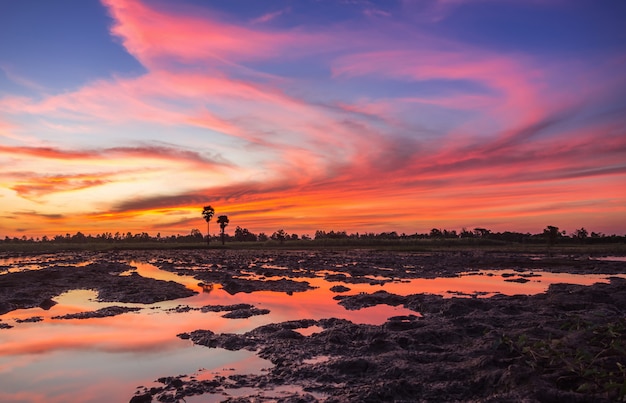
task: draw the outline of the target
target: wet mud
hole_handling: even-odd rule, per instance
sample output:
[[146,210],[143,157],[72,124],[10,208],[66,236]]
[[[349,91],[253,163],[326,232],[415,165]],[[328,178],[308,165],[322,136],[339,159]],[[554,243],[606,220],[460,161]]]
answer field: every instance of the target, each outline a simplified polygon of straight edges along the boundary
[[142,308],[135,307],[131,307],[111,306],[112,307],[107,307],[94,311],[90,311],[82,312],[71,314],[52,316],[52,319],[79,319],[100,318],[114,316],[129,312],[135,312],[141,310]]
[[70,290],[81,289],[89,289],[97,291],[99,301],[109,302],[141,303],[146,304],[192,296],[195,292],[176,282],[151,279],[136,275],[120,276],[120,274],[133,268],[126,263],[115,261],[104,260],[81,266],[60,265],[53,263],[41,270],[24,271],[0,275],[0,315],[18,309],[38,307],[49,310],[55,303],[52,298]]
[[252,305],[241,303],[242,304],[224,305],[208,305],[198,308],[194,308],[187,305],[180,305],[174,308],[172,308],[168,311],[179,313],[186,312],[194,310],[204,312],[227,312],[221,317],[233,319],[244,319],[253,316],[270,314],[270,310],[257,308]]
[[[302,386],[302,392],[282,397],[281,401],[371,402],[472,401],[532,401],[607,402],[621,400],[626,379],[623,369],[626,364],[626,280],[614,277],[609,284],[597,284],[589,287],[561,284],[551,286],[547,293],[533,296],[498,296],[484,299],[468,298],[444,298],[433,295],[410,295],[405,297],[382,292],[345,298],[340,301],[351,309],[381,304],[403,305],[416,311],[416,315],[391,317],[383,325],[361,325],[338,319],[292,321],[262,326],[244,334],[216,334],[209,330],[198,330],[177,336],[210,348],[253,351],[275,365],[260,375],[236,375],[201,381],[182,376],[159,379],[163,387],[142,391],[160,401],[182,401],[183,397],[206,393],[218,394],[230,389],[246,387],[262,391],[285,384]],[[297,330],[317,325],[322,331],[305,336]],[[226,401],[264,401],[260,394]]]
[[[609,282],[585,286],[553,283],[544,294],[482,297],[478,294],[458,294],[450,298],[429,294],[398,295],[382,290],[372,293],[355,293],[340,283],[332,287],[337,303],[350,311],[381,304],[406,307],[415,314],[391,317],[381,325],[357,324],[338,318],[307,319],[267,324],[242,334],[216,333],[207,328],[179,334],[179,338],[209,348],[252,351],[273,364],[260,374],[217,375],[209,379],[164,373],[155,387],[139,388],[131,402],[182,402],[187,397],[211,393],[225,401],[344,402],[535,401],[606,402],[626,399],[626,280],[613,276]],[[44,269],[0,274],[0,313],[36,306],[51,308],[55,296],[72,289],[96,289],[100,301],[150,303],[192,296],[194,292],[175,282],[145,278],[132,271],[131,261],[148,262],[164,270],[196,278],[202,288],[220,287],[232,295],[267,290],[289,294],[313,289],[307,278],[319,277],[347,284],[382,284],[416,278],[451,277],[484,269],[507,270],[505,281],[528,281],[536,270],[566,273],[618,275],[626,273],[625,262],[590,259],[588,255],[552,255],[473,252],[405,253],[367,251],[219,251],[126,251],[107,254],[86,253],[75,260],[94,262],[82,267],[51,261]],[[268,313],[249,304],[202,306],[205,312],[225,312],[224,317],[241,318]],[[122,306],[84,314],[89,316],[115,314]],[[271,392],[283,386],[293,391],[277,396]],[[173,314],[193,308],[180,305],[172,310]],[[0,330],[11,326],[0,321]]]

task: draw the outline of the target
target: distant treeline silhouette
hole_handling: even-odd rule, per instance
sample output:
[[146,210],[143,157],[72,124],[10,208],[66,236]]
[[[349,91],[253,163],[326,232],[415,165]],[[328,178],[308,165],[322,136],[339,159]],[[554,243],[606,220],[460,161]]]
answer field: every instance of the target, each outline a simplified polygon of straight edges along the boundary
[[45,236],[36,238],[24,236],[18,238],[6,236],[0,243],[142,243],[151,242],[174,243],[192,243],[207,242],[211,239],[220,239],[224,242],[267,242],[272,241],[281,243],[295,241],[315,241],[322,244],[336,240],[341,240],[368,243],[396,241],[443,240],[465,240],[469,242],[494,243],[519,243],[576,244],[622,243],[626,242],[626,236],[610,235],[593,232],[589,233],[585,228],[580,228],[569,235],[555,226],[548,226],[540,233],[533,234],[508,231],[502,232],[496,232],[483,228],[476,228],[472,230],[462,229],[461,231],[433,228],[429,233],[399,234],[395,231],[376,233],[371,232],[359,233],[348,233],[344,231],[328,231],[318,230],[312,238],[309,234],[299,235],[295,233],[290,234],[281,228],[269,235],[263,232],[256,234],[245,228],[237,226],[232,236],[224,232],[227,221],[222,226],[219,237],[212,235],[210,239],[197,229],[192,229],[190,233],[185,235],[175,235],[161,236],[160,232],[153,236],[145,232],[134,234],[130,232],[124,233],[118,232],[114,233],[106,232],[95,235],[86,235],[81,232],[72,235],[68,234],[51,237]]

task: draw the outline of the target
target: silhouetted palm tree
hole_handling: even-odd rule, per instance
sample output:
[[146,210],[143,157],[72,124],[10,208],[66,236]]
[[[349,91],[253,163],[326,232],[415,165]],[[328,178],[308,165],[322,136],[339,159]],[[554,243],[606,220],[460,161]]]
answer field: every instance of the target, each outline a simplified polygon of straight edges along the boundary
[[210,243],[210,230],[209,223],[211,220],[214,214],[215,210],[210,205],[208,206],[204,206],[202,213],[203,218],[204,218],[207,223],[207,245],[211,244]]
[[221,237],[222,243],[224,246],[225,240],[225,232],[224,234],[225,229],[229,222],[229,220],[227,216],[226,215],[223,215],[219,216],[217,221],[220,225],[221,231]]

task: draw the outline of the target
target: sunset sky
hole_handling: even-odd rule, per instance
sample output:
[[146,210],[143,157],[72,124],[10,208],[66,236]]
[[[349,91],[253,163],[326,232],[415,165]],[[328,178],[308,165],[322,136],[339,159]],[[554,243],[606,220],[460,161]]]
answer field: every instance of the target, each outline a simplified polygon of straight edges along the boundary
[[288,232],[313,235],[315,230],[359,232],[429,232],[431,228],[483,228],[538,233],[549,224],[571,233],[579,227],[607,234],[626,234],[626,0],[558,0],[311,0],[253,1],[26,0],[0,2],[0,237],[113,232],[187,234],[194,228],[207,231],[200,212],[205,204],[230,217],[230,233],[238,226],[269,234],[281,228]]

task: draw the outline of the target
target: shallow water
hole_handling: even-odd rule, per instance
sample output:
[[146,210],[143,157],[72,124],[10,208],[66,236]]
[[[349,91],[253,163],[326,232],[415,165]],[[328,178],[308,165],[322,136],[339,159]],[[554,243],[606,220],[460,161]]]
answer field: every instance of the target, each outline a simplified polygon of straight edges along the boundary
[[[53,298],[59,303],[48,310],[37,308],[17,310],[0,316],[1,321],[15,327],[0,330],[0,402],[97,402],[128,401],[138,386],[153,386],[156,379],[163,376],[193,375],[198,378],[235,373],[256,373],[273,365],[248,351],[231,351],[195,346],[188,340],[182,340],[175,335],[199,329],[208,329],[218,333],[242,333],[266,324],[299,319],[343,318],[356,323],[381,324],[390,316],[417,314],[405,308],[380,305],[354,311],[346,310],[332,298],[338,294],[330,291],[331,286],[342,285],[350,288],[346,295],[382,290],[401,295],[432,293],[449,297],[459,295],[489,296],[496,294],[533,294],[545,291],[551,283],[564,282],[587,285],[607,281],[607,275],[580,275],[540,272],[528,273],[509,270],[488,270],[464,273],[457,277],[428,279],[395,280],[381,284],[330,282],[321,277],[298,278],[318,288],[304,292],[287,293],[263,291],[230,295],[218,286],[206,293],[195,278],[161,270],[149,262],[129,261],[135,269],[121,274],[130,276],[134,272],[145,277],[178,282],[199,293],[192,297],[152,304],[105,303],[97,301],[97,293],[92,290],[74,290]],[[207,305],[229,305],[243,302],[270,310],[269,314],[243,319],[228,319],[221,317],[225,312],[173,311],[178,306],[197,308]],[[93,310],[115,305],[141,308],[141,310],[111,317],[84,319],[53,319],[54,316]],[[58,261],[47,255],[45,263],[29,258],[0,261],[0,265],[11,271],[44,269],[49,262],[69,265],[72,260],[63,257]],[[217,395],[190,398],[186,401],[220,401],[228,396]],[[278,396],[293,389],[262,391],[265,396]],[[227,390],[231,397],[253,392],[246,390]],[[306,335],[322,330],[314,327],[298,330]],[[526,283],[504,281],[526,278]],[[377,276],[374,280],[391,280],[386,277]],[[71,263],[78,266],[88,263],[84,261]],[[39,321],[21,322],[36,317]]]

